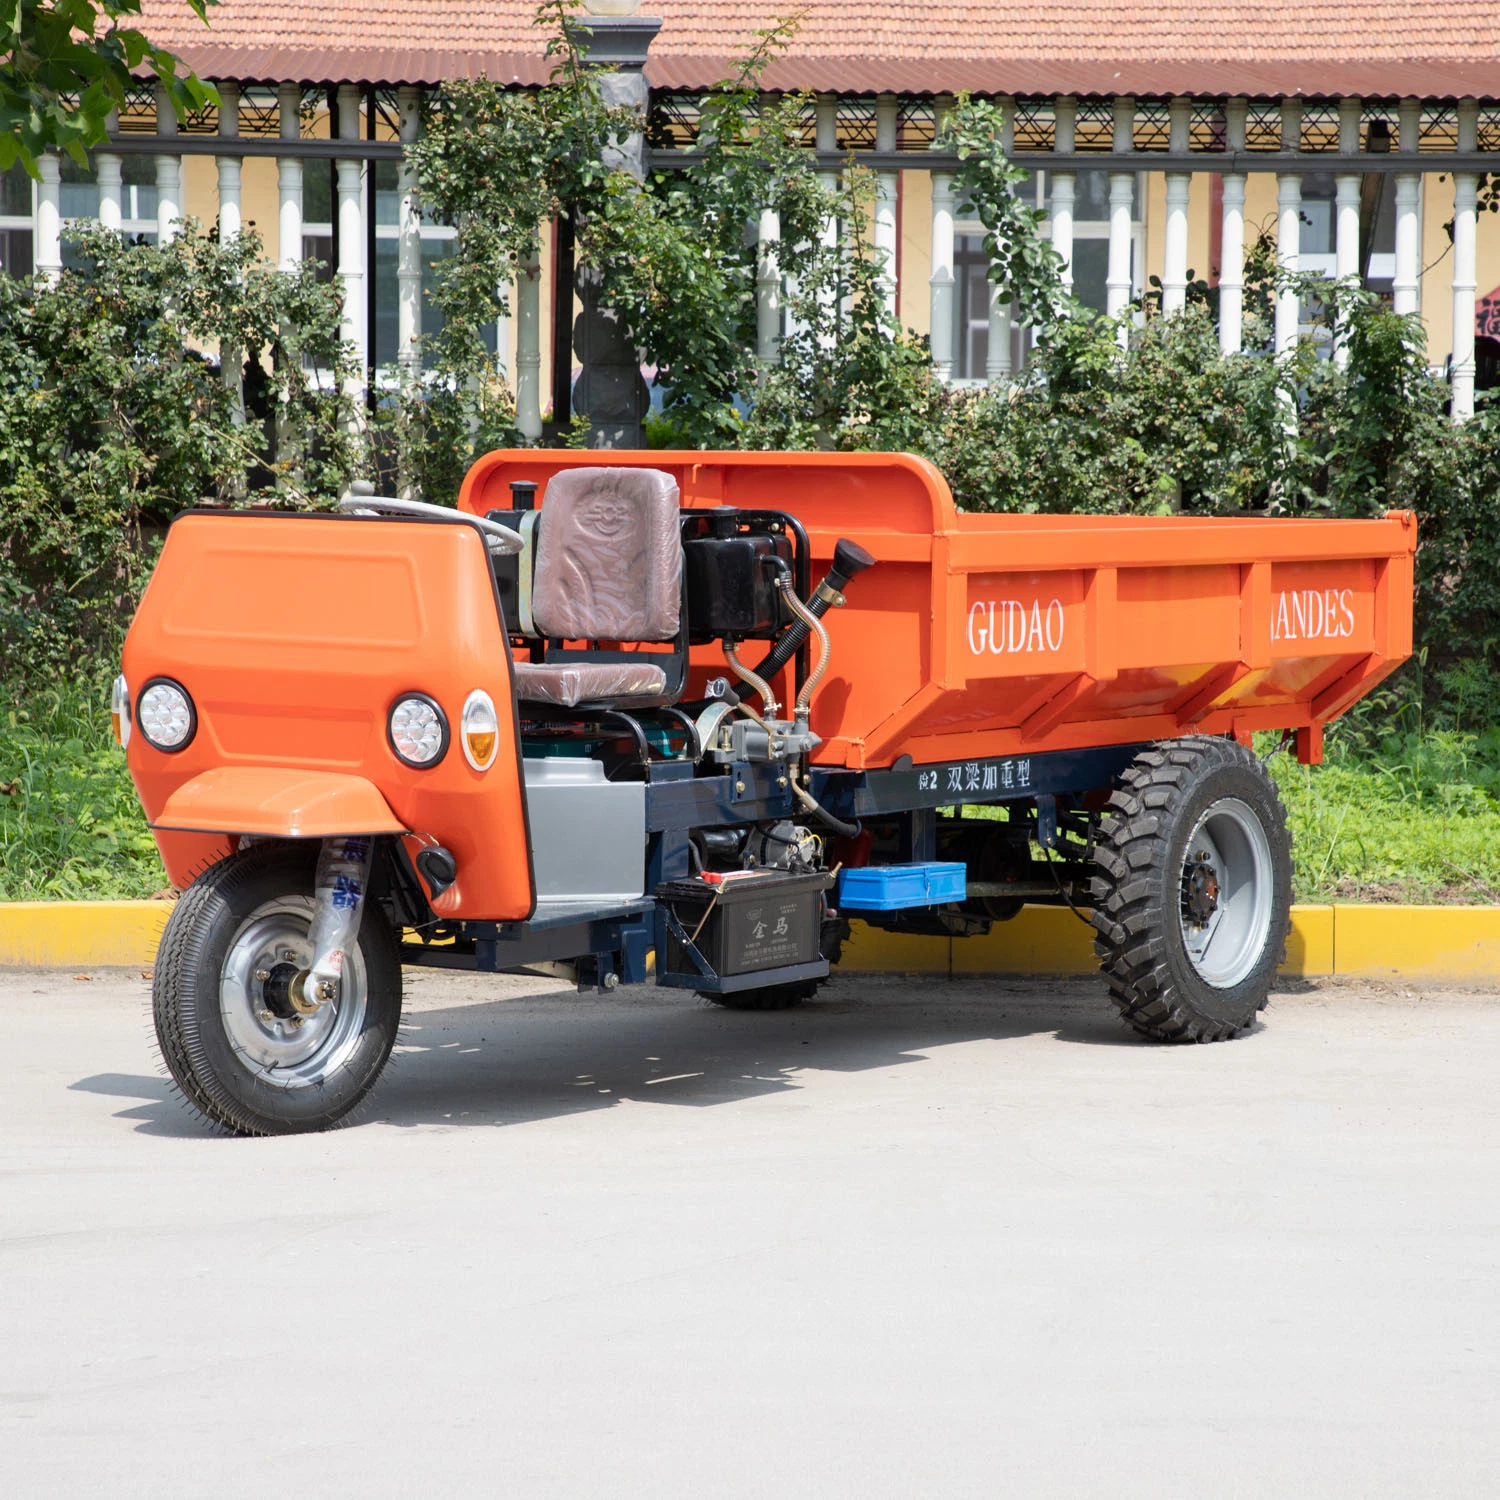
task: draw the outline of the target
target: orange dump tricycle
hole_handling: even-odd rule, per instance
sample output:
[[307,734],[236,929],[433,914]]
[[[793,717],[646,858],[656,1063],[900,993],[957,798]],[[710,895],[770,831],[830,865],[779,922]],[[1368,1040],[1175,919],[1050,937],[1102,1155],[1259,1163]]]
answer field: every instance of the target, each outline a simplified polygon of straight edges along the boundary
[[229,1130],[272,1134],[326,1127],[347,1114],[375,1083],[397,1035],[403,963],[498,971],[546,965],[602,990],[655,980],[739,1009],[772,1009],[809,997],[837,960],[851,917],[892,930],[966,936],[1014,916],[1026,902],[1065,902],[1089,913],[1108,990],[1130,1026],[1150,1039],[1208,1041],[1236,1036],[1264,1005],[1289,930],[1290,856],[1284,812],[1250,737],[1280,729],[1304,762],[1320,758],[1322,730],[1410,653],[1415,523],[1406,512],[1367,521],[960,515],[939,471],[911,455],[524,451],[490,453],[466,477],[457,510],[354,493],[338,515],[205,511],[178,517],[130,631],[113,708],[133,776],[173,882],[181,889],[154,970],[155,1023],[167,1066],[191,1103]]

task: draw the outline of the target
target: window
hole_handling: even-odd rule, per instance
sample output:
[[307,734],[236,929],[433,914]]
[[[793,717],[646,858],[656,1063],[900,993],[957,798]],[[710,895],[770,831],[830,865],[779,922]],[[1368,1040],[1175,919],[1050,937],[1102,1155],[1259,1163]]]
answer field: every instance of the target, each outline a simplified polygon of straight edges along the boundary
[[1366,288],[1385,296],[1393,294],[1395,265],[1395,210],[1394,179],[1389,173],[1367,174],[1362,185],[1361,216],[1361,245],[1362,267]]
[[317,262],[316,280],[331,282],[335,274],[335,257],[333,226],[336,197],[336,164],[333,160],[310,159],[304,160],[302,212],[302,260]]
[[1334,176],[1331,172],[1320,171],[1305,173],[1302,180],[1302,199],[1299,247],[1299,270],[1330,276],[1336,275],[1336,193]]
[[[399,282],[398,277],[400,199],[398,162],[383,160],[374,163],[376,245],[373,272],[373,292],[375,300],[375,336],[374,363],[378,366],[393,366],[399,358],[398,335]],[[422,279],[422,329],[425,337],[438,332],[443,324],[442,314],[432,299],[438,264],[453,251],[457,232],[451,227],[423,221],[420,226]],[[495,324],[485,328],[485,348],[493,355],[497,345]]]
[[[1106,169],[1089,169],[1075,173],[1073,251],[1072,262],[1074,295],[1083,305],[1101,313],[1107,308],[1108,237],[1110,174]],[[1143,290],[1139,268],[1143,257],[1142,182],[1140,174],[1135,174],[1131,207],[1131,292],[1134,297]],[[1039,205],[1050,216],[1043,232],[1050,234],[1051,191],[1047,181],[1051,174],[1041,173]]]
[[[981,227],[968,219],[967,208],[960,208],[955,241],[956,308],[953,376],[956,381],[976,381],[986,379],[989,348],[989,290]],[[1107,304],[1109,170],[1089,169],[1075,173],[1073,265],[1074,295],[1086,306],[1103,313]],[[1131,258],[1132,296],[1140,295],[1144,229],[1141,220],[1142,183],[1137,173],[1132,198]],[[1017,187],[1025,203],[1050,214],[1051,200],[1047,173],[1037,171]],[[1023,368],[1029,339],[1027,330],[1012,326],[1011,369]],[[1039,232],[1050,235],[1050,216]]]
[[[120,157],[122,183],[120,191],[121,232],[130,238],[155,243],[157,235],[157,213],[156,160],[153,156],[131,154]],[[93,162],[83,167],[65,154],[60,157],[59,209],[62,220],[97,220],[99,193]],[[76,266],[80,259],[76,245],[69,242],[65,226],[62,250],[63,266]]]
[[30,276],[34,268],[33,211],[33,182],[23,167],[18,162],[0,177],[0,270],[17,277]]

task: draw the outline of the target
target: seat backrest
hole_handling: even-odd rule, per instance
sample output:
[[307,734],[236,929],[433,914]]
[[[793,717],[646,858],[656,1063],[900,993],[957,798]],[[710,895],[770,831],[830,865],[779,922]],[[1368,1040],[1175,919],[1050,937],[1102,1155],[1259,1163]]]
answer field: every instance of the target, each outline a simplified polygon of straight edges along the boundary
[[658,641],[676,638],[679,628],[682,558],[678,485],[671,475],[654,469],[589,467],[560,471],[549,480],[543,503],[532,589],[532,615],[539,633],[552,638],[627,641]]

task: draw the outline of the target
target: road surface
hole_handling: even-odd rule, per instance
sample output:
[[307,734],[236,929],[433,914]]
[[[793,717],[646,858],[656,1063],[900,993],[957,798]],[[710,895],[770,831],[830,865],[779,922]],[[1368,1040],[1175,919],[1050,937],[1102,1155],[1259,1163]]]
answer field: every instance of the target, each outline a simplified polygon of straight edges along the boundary
[[1128,1037],[1094,984],[844,977],[799,1012],[736,1014],[663,990],[581,998],[551,980],[437,974],[408,978],[408,1025],[396,1060],[358,1125],[325,1135],[277,1140],[215,1139],[173,1097],[158,1071],[142,975],[0,972],[0,1494],[11,1496],[683,1496],[1458,1497],[1500,1494],[1500,996],[1331,985],[1277,994],[1264,1026],[1232,1045],[1164,1049]]

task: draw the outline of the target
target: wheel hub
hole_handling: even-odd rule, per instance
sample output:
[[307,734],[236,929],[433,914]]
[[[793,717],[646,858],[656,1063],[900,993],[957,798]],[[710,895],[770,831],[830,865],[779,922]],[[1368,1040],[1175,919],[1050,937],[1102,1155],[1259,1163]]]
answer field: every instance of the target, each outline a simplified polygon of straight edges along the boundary
[[300,973],[296,965],[284,962],[275,965],[262,983],[261,998],[264,1008],[268,1010],[278,1019],[291,1021],[298,1013],[292,1001],[292,988]]
[[1180,928],[1186,957],[1201,980],[1217,988],[1229,989],[1245,980],[1260,960],[1274,916],[1274,872],[1267,834],[1251,805],[1230,795],[1212,802],[1199,818],[1188,842],[1181,869]]
[[358,1045],[367,999],[364,964],[357,948],[350,954],[343,985],[326,1001],[313,997],[308,980],[312,955],[308,937],[314,903],[297,895],[265,903],[243,922],[231,942],[220,977],[220,1010],[228,1040],[242,1065],[262,1081],[284,1088],[313,1087],[338,1068]]
[[1205,926],[1217,910],[1220,890],[1218,875],[1207,852],[1199,851],[1192,858],[1185,873],[1184,888],[1184,913],[1190,922],[1197,926]]

